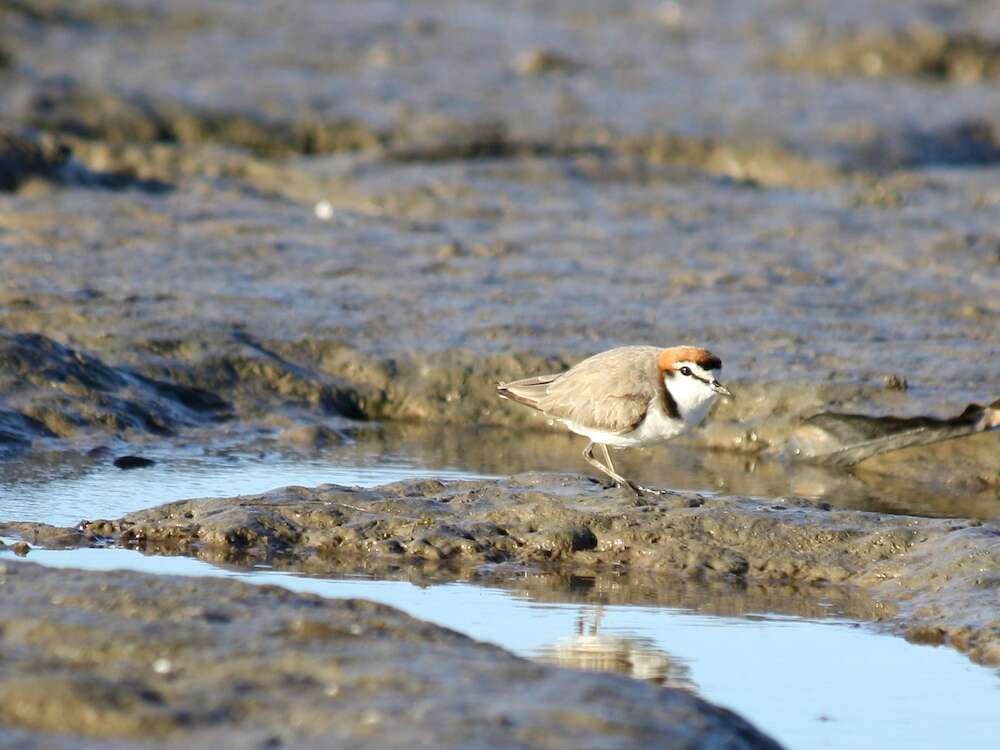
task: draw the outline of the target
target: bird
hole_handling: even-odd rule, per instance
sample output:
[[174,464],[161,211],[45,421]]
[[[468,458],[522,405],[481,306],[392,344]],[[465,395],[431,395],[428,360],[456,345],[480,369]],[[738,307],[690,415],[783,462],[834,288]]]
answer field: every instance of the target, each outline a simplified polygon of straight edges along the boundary
[[[637,496],[645,492],[663,494],[630,481],[615,470],[608,448],[642,447],[666,441],[700,425],[719,396],[734,397],[718,378],[722,365],[720,358],[703,348],[686,345],[665,348],[639,345],[618,347],[588,357],[562,373],[540,375],[496,385],[500,397],[532,408],[561,423],[572,432],[589,439],[583,454],[585,460],[616,483]],[[594,456],[595,445],[602,448],[604,464]]]

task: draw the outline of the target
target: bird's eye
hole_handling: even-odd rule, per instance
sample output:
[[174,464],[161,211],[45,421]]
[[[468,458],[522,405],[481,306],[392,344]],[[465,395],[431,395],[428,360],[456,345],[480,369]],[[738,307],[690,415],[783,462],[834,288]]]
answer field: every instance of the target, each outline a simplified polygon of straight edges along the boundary
[[687,376],[691,376],[692,372],[690,368],[686,366],[685,366],[680,369],[681,374]]

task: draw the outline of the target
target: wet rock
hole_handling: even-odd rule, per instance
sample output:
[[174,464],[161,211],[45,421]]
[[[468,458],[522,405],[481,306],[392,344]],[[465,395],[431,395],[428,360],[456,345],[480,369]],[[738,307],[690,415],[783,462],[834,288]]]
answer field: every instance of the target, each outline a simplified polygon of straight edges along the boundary
[[156,461],[141,456],[131,455],[125,455],[117,458],[113,461],[113,465],[118,469],[126,470],[149,467],[155,465]]
[[388,748],[422,745],[438,747],[630,747],[634,746],[776,748],[776,744],[729,711],[715,707],[683,691],[658,688],[619,676],[591,674],[538,665],[385,606],[358,600],[333,600],[222,580],[194,580],[120,572],[55,571],[24,563],[6,564],[0,614],[6,658],[0,672],[0,737],[23,748],[47,747],[60,735],[75,747],[96,748],[111,741],[123,748],[290,746],[308,748],[341,745]]
[[53,437],[54,433],[36,420],[17,412],[2,410],[0,414],[0,445],[11,446],[29,446],[33,438],[40,437]]
[[503,481],[463,482],[404,482],[370,490],[324,485],[315,489],[292,487],[253,497],[180,501],[128,515],[110,524],[102,522],[102,536],[110,531],[117,543],[154,552],[199,554],[215,560],[301,562],[316,558],[344,568],[363,564],[369,570],[428,564],[462,569],[481,564],[511,564],[596,571],[619,569],[703,580],[771,581],[856,586],[898,612],[893,622],[900,628],[935,626],[964,637],[950,642],[980,660],[992,659],[994,644],[1000,641],[1000,621],[989,593],[1000,574],[1000,529],[994,523],[897,517],[837,510],[799,499],[770,502],[721,497],[702,497],[693,505],[690,496],[647,497],[638,502],[619,490],[606,490],[572,476],[522,475]]
[[19,557],[23,557],[27,555],[30,551],[30,547],[27,543],[23,542],[17,542],[11,546],[12,551]]
[[58,139],[29,130],[13,131],[0,128],[0,191],[13,191],[46,184],[114,189],[135,188],[153,192],[162,192],[170,188],[166,183],[158,179],[141,179],[113,168],[108,171],[97,171],[88,168],[74,158],[70,144],[64,139]]
[[407,124],[406,129],[393,132],[389,139],[388,158],[402,163],[423,162],[446,162],[473,159],[503,159],[551,152],[556,149],[550,144],[527,141],[513,136],[507,123],[496,120],[485,120],[465,122],[436,118],[422,118]]
[[[728,139],[702,138],[659,130],[640,136],[622,137],[612,131],[593,134],[557,133],[548,138],[525,137],[504,120],[483,118],[470,121],[438,116],[412,117],[389,128],[376,129],[349,118],[313,118],[285,119],[253,110],[210,110],[175,100],[132,97],[83,85],[72,79],[53,80],[36,92],[30,111],[22,119],[31,128],[58,133],[86,158],[91,168],[103,170],[105,182],[134,180],[149,186],[167,185],[180,175],[199,171],[195,164],[187,164],[183,152],[134,148],[138,144],[174,144],[189,148],[209,144],[235,146],[261,157],[283,157],[292,154],[312,155],[351,152],[375,152],[396,163],[431,162],[580,154],[645,159],[653,166],[666,164],[688,166],[751,184],[814,187],[833,183],[842,173],[836,164],[801,153],[785,144],[759,139],[736,138]],[[543,55],[520,62],[535,71],[569,70]],[[244,179],[262,170],[251,163],[230,161],[226,168]],[[208,160],[226,161],[217,154],[208,154]],[[614,161],[602,171],[616,168]]]
[[1000,235],[966,233],[964,234],[949,234],[944,236],[934,244],[933,249],[941,257],[946,259],[953,257],[972,257],[985,269],[1000,263]]
[[[847,15],[857,26],[834,32],[846,14],[820,4],[787,8],[778,27],[766,2],[749,2],[741,14],[699,14],[671,1],[636,9],[600,4],[584,9],[569,1],[512,8],[460,6],[451,15],[417,14],[396,1],[389,21],[373,6],[339,6],[331,28],[323,3],[307,2],[286,13],[262,6],[249,13],[235,5],[204,6],[186,1],[140,9],[124,3],[54,3],[31,0],[0,7],[12,37],[26,40],[17,51],[21,76],[5,103],[14,120],[47,128],[86,126],[90,138],[110,141],[130,134],[146,143],[222,143],[272,155],[362,152],[375,155],[410,131],[412,120],[449,120],[458,128],[498,118],[516,144],[533,143],[552,153],[570,131],[589,137],[589,147],[661,128],[674,120],[686,136],[696,131],[728,141],[764,132],[814,158],[829,152],[831,130],[861,126],[880,129],[914,118],[934,106],[961,117],[990,109],[996,94],[984,90],[985,102],[940,90],[908,92],[906,97],[887,96],[883,73],[896,73],[930,81],[989,82],[996,74],[996,45],[986,8],[949,6],[944,12],[913,4],[889,12],[858,7]],[[762,55],[789,69],[866,75],[865,87],[848,89],[823,80],[798,80],[752,65]],[[105,68],[76,65],[69,49],[104,61]],[[791,30],[815,29],[790,50],[783,49]],[[950,16],[939,28],[930,24],[936,11]],[[55,79],[67,70],[75,71],[70,86]],[[902,30],[879,28],[888,15]],[[511,60],[516,50],[528,50],[524,58]],[[787,96],[771,95],[779,85]]]
[[22,19],[41,25],[49,25],[82,26],[130,24],[149,19],[147,15],[122,3],[112,2],[88,3],[76,3],[65,0],[14,0],[5,4],[0,11],[0,18],[7,20]]

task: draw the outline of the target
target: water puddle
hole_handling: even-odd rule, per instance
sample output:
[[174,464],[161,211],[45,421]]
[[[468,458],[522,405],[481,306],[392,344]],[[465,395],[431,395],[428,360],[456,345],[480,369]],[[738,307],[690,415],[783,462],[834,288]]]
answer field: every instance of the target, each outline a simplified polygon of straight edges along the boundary
[[408,582],[347,578],[310,577],[266,569],[236,570],[221,568],[192,558],[145,556],[129,549],[87,549],[67,551],[32,550],[28,559],[47,565],[103,570],[124,568],[152,573],[226,577],[330,597],[356,597],[382,602],[530,658],[571,667],[609,670],[688,690],[740,713],[789,748],[983,748],[985,739],[1000,732],[1000,675],[976,665],[954,650],[915,645],[842,618],[810,619],[760,614],[739,617],[708,615],[681,608],[634,605],[586,605],[537,600],[516,592],[464,583],[421,586]]
[[[610,598],[615,604],[582,603],[571,590],[543,581],[492,585],[436,582],[432,585],[357,577],[316,577],[264,568],[238,571],[183,557],[156,557],[121,549],[33,550],[28,559],[45,565],[100,569],[125,568],[153,573],[228,577],[332,597],[357,597],[379,601],[531,658],[571,667],[608,670],[688,690],[737,711],[790,748],[850,747],[979,748],[1000,730],[1000,676],[950,649],[914,645],[844,616],[837,603],[771,592],[731,607],[711,607],[719,593],[695,588],[684,598],[655,597],[668,605],[651,606],[648,597],[634,591]],[[289,484],[312,486],[328,482],[372,486],[411,477],[476,478],[528,470],[579,470],[579,443],[560,436],[402,429],[375,430],[318,452],[295,452],[265,440],[233,449],[171,446],[141,451],[157,463],[145,468],[124,471],[113,466],[110,456],[38,454],[0,462],[0,519],[72,525],[83,519],[108,518],[185,497],[249,495]],[[779,468],[753,468],[743,458],[679,447],[643,465],[643,453],[625,458],[648,476],[674,488],[773,496],[788,493],[809,476]],[[919,505],[921,498],[887,496],[846,475],[830,484],[846,505],[881,509],[949,516],[955,505]],[[973,516],[996,514],[990,498],[957,509]]]
[[229,452],[221,456],[143,452],[156,461],[153,466],[122,471],[107,460],[98,462],[83,460],[41,464],[0,462],[0,519],[36,521],[70,527],[83,519],[116,518],[130,512],[176,500],[198,497],[225,497],[261,493],[290,484],[309,486],[331,483],[370,487],[416,477],[433,477],[446,480],[485,478],[482,474],[447,468],[422,467],[393,454],[366,455],[360,462],[349,464],[331,457],[311,458],[270,453]]
[[[0,520],[21,520],[73,525],[82,519],[115,518],[128,512],[178,499],[260,493],[283,485],[313,486],[325,483],[373,486],[407,478],[430,476],[443,479],[497,477],[526,471],[593,472],[581,458],[582,440],[569,435],[542,432],[412,425],[394,425],[360,430],[342,442],[319,449],[294,449],[270,437],[256,437],[228,447],[166,444],[141,450],[142,455],[157,460],[154,466],[124,471],[111,465],[114,453],[98,458],[74,454],[33,453],[22,459],[0,460]],[[675,440],[670,447],[624,451],[614,457],[624,474],[651,486],[757,497],[801,496],[859,510],[927,516],[989,519],[1000,516],[1000,486],[988,483],[959,487],[870,472],[791,464],[774,459],[757,459],[733,452],[714,451]]]

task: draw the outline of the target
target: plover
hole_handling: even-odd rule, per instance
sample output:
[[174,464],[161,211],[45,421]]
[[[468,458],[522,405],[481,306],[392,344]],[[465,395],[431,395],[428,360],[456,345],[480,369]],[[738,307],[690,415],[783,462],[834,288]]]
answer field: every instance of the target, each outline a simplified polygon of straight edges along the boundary
[[[530,407],[563,424],[571,431],[590,439],[582,454],[586,461],[621,486],[636,492],[651,491],[630,481],[615,471],[608,449],[646,446],[672,438],[700,424],[719,395],[733,396],[716,378],[722,366],[720,359],[705,349],[689,346],[662,348],[651,346],[627,346],[613,349],[591,356],[562,373],[532,377],[498,385],[496,390],[500,396]],[[592,453],[596,444],[602,448],[605,463],[601,463]]]

